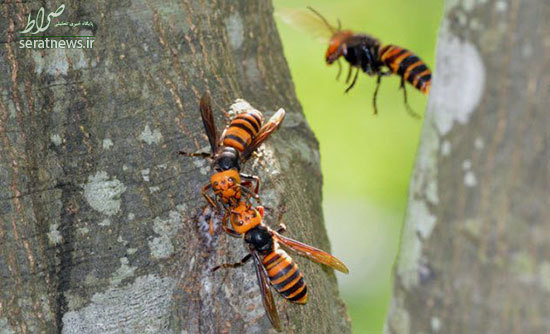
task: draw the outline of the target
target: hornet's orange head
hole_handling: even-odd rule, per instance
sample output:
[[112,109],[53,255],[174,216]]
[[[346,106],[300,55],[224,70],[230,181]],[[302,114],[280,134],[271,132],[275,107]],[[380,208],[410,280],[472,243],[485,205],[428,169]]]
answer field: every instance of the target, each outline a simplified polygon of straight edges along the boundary
[[245,201],[241,201],[237,207],[231,210],[231,214],[230,219],[233,229],[239,234],[243,234],[257,226],[261,224],[263,218],[264,212],[264,208],[261,206],[254,208]]
[[211,177],[211,184],[212,188],[216,195],[220,196],[224,202],[228,202],[230,199],[234,198],[239,199],[241,194],[240,187],[240,176],[238,171],[234,169],[224,171],[215,173]]
[[347,29],[342,31],[338,31],[332,35],[331,40],[330,38],[329,46],[326,52],[325,57],[326,61],[329,65],[333,63],[341,56],[345,55],[346,51],[346,41],[353,33]]

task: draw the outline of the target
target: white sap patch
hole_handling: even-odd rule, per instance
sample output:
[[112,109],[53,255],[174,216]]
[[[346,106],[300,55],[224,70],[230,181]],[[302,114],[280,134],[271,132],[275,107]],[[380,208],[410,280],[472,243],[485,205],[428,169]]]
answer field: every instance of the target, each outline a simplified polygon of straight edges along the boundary
[[467,170],[471,169],[472,165],[472,164],[471,160],[467,159],[462,162],[462,168],[463,170]]
[[98,211],[110,216],[113,215],[119,211],[121,203],[121,195],[125,192],[126,188],[117,178],[110,179],[107,173],[103,171],[99,171],[94,175],[88,177],[88,183],[83,186],[84,190],[84,196],[91,207]]
[[114,145],[111,139],[107,138],[105,140],[104,138],[102,145],[103,149],[109,149]]
[[224,20],[225,25],[229,40],[230,46],[234,49],[238,49],[241,47],[244,40],[244,32],[243,27],[242,20],[239,13],[235,13],[230,16]]
[[239,114],[248,110],[255,110],[246,100],[242,99],[236,99],[232,105],[230,107],[229,114],[232,118],[233,117]]
[[206,206],[202,213],[199,217],[197,223],[198,223],[199,231],[201,235],[205,240],[209,246],[216,246],[217,239],[213,237],[214,236],[209,233],[210,225],[211,220],[213,224],[220,223],[221,219],[217,219],[216,214],[215,216],[215,211],[212,210],[210,206]]
[[452,129],[455,122],[465,125],[480,102],[485,86],[485,68],[481,57],[476,47],[467,41],[462,41],[457,37],[452,35],[444,28],[439,40],[437,59],[438,70],[434,74],[434,80],[430,96],[430,102],[434,115],[434,120],[442,137]]
[[59,134],[52,134],[50,137],[50,139],[54,145],[58,146],[61,145],[62,141],[62,139]]
[[153,222],[153,228],[155,233],[160,235],[147,242],[151,251],[151,255],[156,259],[166,258],[172,255],[174,251],[174,247],[171,240],[177,233],[181,226],[182,217],[179,211],[170,211],[168,219],[161,219],[160,217],[156,217]]
[[165,334],[169,333],[170,304],[172,299],[172,295],[176,280],[170,277],[160,278],[154,275],[148,275],[136,278],[132,284],[120,287],[116,286],[109,288],[106,292],[94,294],[89,305],[78,310],[71,310],[63,315],[63,334],[100,333],[108,334],[121,333],[154,333]]
[[153,132],[151,130],[148,124],[147,124],[142,132],[139,137],[140,140],[150,145],[154,143],[157,144],[161,142],[162,136],[161,132],[157,129],[156,128]]
[[52,245],[56,245],[61,243],[63,240],[63,238],[61,234],[57,229],[59,225],[57,224],[53,224],[51,225],[50,226],[50,230],[48,234],[47,234],[49,241]]

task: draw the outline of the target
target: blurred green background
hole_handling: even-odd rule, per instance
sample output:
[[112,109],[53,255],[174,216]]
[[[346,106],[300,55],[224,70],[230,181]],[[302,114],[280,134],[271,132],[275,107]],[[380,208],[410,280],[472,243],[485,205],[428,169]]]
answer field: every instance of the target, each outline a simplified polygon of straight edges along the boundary
[[[360,72],[357,84],[348,94],[344,94],[346,65],[339,83],[335,79],[338,69],[336,64],[330,67],[325,65],[324,56],[328,41],[320,44],[318,36],[285,22],[279,14],[275,16],[298,96],[308,121],[320,142],[321,164],[324,177],[323,204],[326,224],[332,244],[332,252],[350,266],[350,275],[338,275],[342,295],[347,303],[354,333],[382,333],[391,291],[391,272],[398,246],[401,227],[405,215],[407,191],[423,120],[413,118],[407,114],[399,87],[400,79],[396,76],[383,78],[378,97],[378,115],[374,117],[371,102],[376,79]],[[434,0],[406,1],[376,1],[368,0],[320,1],[274,0],[275,12],[284,16],[291,8],[304,9],[309,4],[323,14],[335,26],[337,17],[341,20],[343,27],[378,37],[382,43],[395,44],[411,50],[421,57],[433,70],[436,39],[444,3]],[[416,112],[423,114],[428,99],[409,85],[407,90],[410,104]]]

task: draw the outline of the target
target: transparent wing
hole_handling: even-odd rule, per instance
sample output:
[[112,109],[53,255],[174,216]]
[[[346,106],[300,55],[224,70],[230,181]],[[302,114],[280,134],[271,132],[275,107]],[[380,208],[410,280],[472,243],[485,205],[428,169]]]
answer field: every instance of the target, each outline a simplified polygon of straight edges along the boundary
[[272,294],[268,278],[265,272],[261,261],[256,251],[251,250],[253,256],[255,267],[257,277],[262,297],[262,299],[266,312],[266,314],[275,329],[280,332],[282,329],[280,319],[276,307],[275,301]]
[[216,154],[218,147],[218,134],[215,125],[211,107],[210,96],[206,91],[201,98],[200,103],[200,108],[201,116],[206,133],[208,137],[211,148],[212,155]]
[[243,161],[246,161],[251,155],[269,136],[269,135],[279,127],[285,116],[285,111],[281,108],[264,124],[255,137],[251,143],[247,147],[243,153],[242,156]]
[[331,25],[313,12],[313,11],[305,9],[291,8],[284,8],[276,11],[275,16],[279,18],[283,22],[299,30],[307,33],[314,37],[318,41],[322,43],[327,43],[330,38],[337,30],[337,28]]
[[349,270],[343,262],[337,258],[332,255],[314,247],[292,239],[285,237],[274,231],[271,232],[275,240],[281,244],[289,249],[318,263],[324,264],[344,273],[348,273]]

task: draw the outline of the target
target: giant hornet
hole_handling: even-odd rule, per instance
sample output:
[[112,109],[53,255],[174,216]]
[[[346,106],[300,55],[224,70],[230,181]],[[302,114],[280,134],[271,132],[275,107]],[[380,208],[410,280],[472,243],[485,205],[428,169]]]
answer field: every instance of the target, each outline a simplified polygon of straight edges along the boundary
[[[204,93],[200,101],[200,110],[203,123],[211,148],[211,153],[189,153],[182,151],[178,153],[188,156],[196,156],[213,159],[215,172],[210,179],[210,183],[203,187],[202,194],[211,206],[217,207],[216,202],[206,193],[211,187],[215,195],[225,208],[237,205],[242,195],[243,190],[258,200],[259,180],[257,176],[240,173],[240,163],[246,162],[254,152],[272,132],[276,130],[286,115],[284,109],[280,109],[269,119],[267,123],[263,124],[263,116],[258,110],[248,110],[235,116],[219,138],[214,121],[209,94]],[[254,189],[250,190],[252,182],[256,183]],[[210,226],[210,233],[213,234],[212,220]]]
[[307,287],[302,274],[294,260],[279,246],[281,245],[315,262],[327,265],[344,273],[349,273],[348,269],[344,263],[335,257],[319,249],[280,235],[287,229],[282,223],[276,232],[263,223],[264,210],[262,206],[254,208],[245,201],[241,201],[238,206],[232,209],[230,215],[231,228],[227,227],[225,217],[223,227],[230,236],[244,239],[250,253],[237,263],[226,263],[213,268],[213,272],[222,268],[233,268],[240,267],[253,257],[255,269],[266,313],[274,328],[278,331],[282,330],[280,321],[273,296],[270,289],[270,285],[284,298],[291,302],[304,305],[307,301]]
[[[372,101],[375,115],[377,113],[376,99],[382,76],[395,74],[401,77],[400,86],[403,90],[404,102],[408,112],[415,117],[419,116],[408,106],[405,80],[426,95],[430,92],[431,80],[431,71],[421,59],[410,51],[395,45],[382,45],[379,40],[367,34],[355,33],[350,30],[342,30],[340,21],[338,21],[338,27],[334,27],[315,9],[308,7],[322,22],[328,29],[331,34],[328,48],[325,54],[325,60],[328,65],[337,62],[339,67],[337,81],[341,75],[342,66],[339,58],[343,56],[349,64],[349,68],[345,83],[348,83],[352,75],[352,69],[357,68],[350,85],[345,89],[346,93],[354,87],[360,70],[371,76],[377,76],[376,86]],[[311,22],[307,22],[307,28],[311,28]]]

